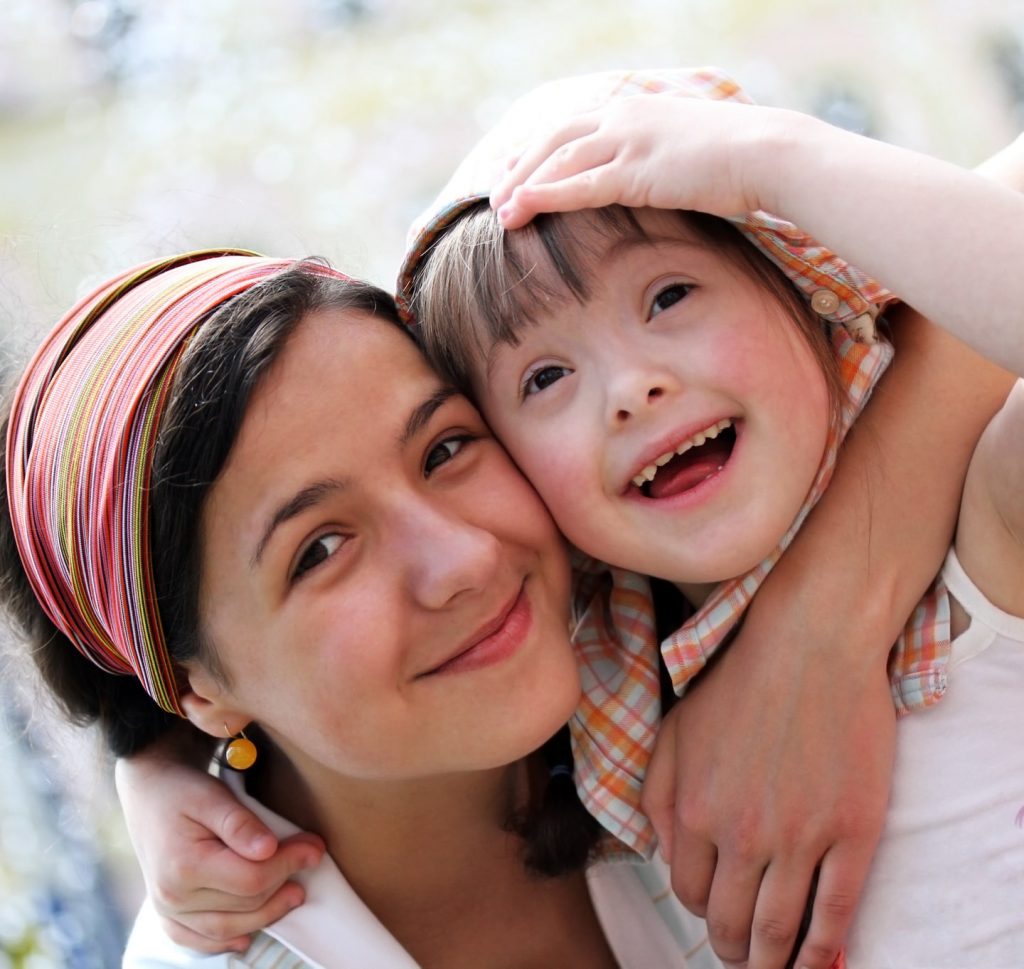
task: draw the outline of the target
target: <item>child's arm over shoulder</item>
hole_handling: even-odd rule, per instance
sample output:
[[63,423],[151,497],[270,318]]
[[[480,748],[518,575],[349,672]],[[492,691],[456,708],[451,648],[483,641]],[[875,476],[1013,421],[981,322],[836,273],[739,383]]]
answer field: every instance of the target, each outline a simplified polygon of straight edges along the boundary
[[192,744],[189,729],[183,726],[132,757],[118,760],[116,772],[118,794],[152,905],[169,940],[198,952],[244,951],[250,943],[249,933],[258,931],[304,901],[302,886],[286,881],[299,870],[316,866],[323,855],[323,842],[313,834],[300,834],[279,843],[266,826],[240,803],[225,785],[200,767],[209,752]]
[[[770,165],[762,158],[756,180],[767,188],[760,206],[783,215],[882,282],[924,315],[994,362],[1018,374],[1024,372],[1024,272],[1024,195],[1012,188],[940,160],[837,129],[815,119],[797,115],[783,120],[778,129],[778,156]],[[1002,178],[1021,173],[1015,162],[995,173]],[[1020,154],[1013,145],[1006,152]]]

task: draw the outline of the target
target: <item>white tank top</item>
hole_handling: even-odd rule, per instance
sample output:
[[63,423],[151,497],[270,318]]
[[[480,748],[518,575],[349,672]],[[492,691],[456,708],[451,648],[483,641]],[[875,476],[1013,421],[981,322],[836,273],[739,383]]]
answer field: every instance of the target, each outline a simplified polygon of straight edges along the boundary
[[953,641],[947,695],[934,706],[905,717],[898,723],[896,761],[890,808],[879,849],[872,866],[847,947],[848,969],[1005,969],[1024,967],[1024,619],[996,609],[970,580],[951,549],[943,569],[943,580],[971,619],[969,628]]

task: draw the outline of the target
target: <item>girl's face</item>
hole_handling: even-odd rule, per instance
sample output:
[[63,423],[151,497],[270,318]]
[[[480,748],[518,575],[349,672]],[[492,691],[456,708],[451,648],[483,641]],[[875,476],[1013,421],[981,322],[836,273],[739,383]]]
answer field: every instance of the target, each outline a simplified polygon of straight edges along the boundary
[[564,534],[586,553],[613,564],[696,588],[742,574],[770,553],[792,523],[814,479],[827,439],[829,404],[826,381],[810,348],[777,300],[729,260],[692,236],[672,213],[645,209],[637,214],[651,241],[612,240],[596,253],[590,298],[584,303],[564,298],[519,331],[520,345],[496,344],[479,368],[474,389],[490,425],[543,498]]
[[535,748],[570,717],[580,690],[567,634],[568,568],[563,544],[543,505],[467,401],[442,386],[409,339],[388,323],[336,310],[322,310],[304,319],[254,395],[226,468],[213,487],[204,511],[201,602],[203,625],[227,677],[220,686],[197,673],[231,730],[255,719],[295,763],[359,778],[397,779],[505,765]]

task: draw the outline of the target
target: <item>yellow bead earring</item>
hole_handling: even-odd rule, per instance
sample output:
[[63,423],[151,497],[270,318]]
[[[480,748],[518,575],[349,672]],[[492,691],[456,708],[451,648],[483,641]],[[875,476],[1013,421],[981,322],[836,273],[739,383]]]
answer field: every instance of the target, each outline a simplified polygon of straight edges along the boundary
[[254,743],[245,736],[244,731],[240,731],[240,736],[233,738],[226,724],[224,724],[225,732],[229,739],[223,753],[223,757],[228,766],[235,770],[242,771],[249,769],[255,762],[257,758],[257,749]]

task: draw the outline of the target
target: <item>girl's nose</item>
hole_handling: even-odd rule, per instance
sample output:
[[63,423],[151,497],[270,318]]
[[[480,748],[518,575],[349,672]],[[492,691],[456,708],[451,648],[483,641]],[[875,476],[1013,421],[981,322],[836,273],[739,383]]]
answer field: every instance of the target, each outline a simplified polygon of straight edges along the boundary
[[503,550],[502,543],[493,532],[466,519],[458,509],[436,506],[428,500],[404,510],[403,526],[397,538],[398,552],[404,560],[408,588],[414,600],[423,608],[441,609],[462,596],[481,591],[491,583],[499,572]]
[[677,382],[669,375],[659,369],[646,367],[638,368],[620,369],[618,373],[609,379],[608,394],[608,422],[610,427],[617,428],[648,412],[678,388]]

